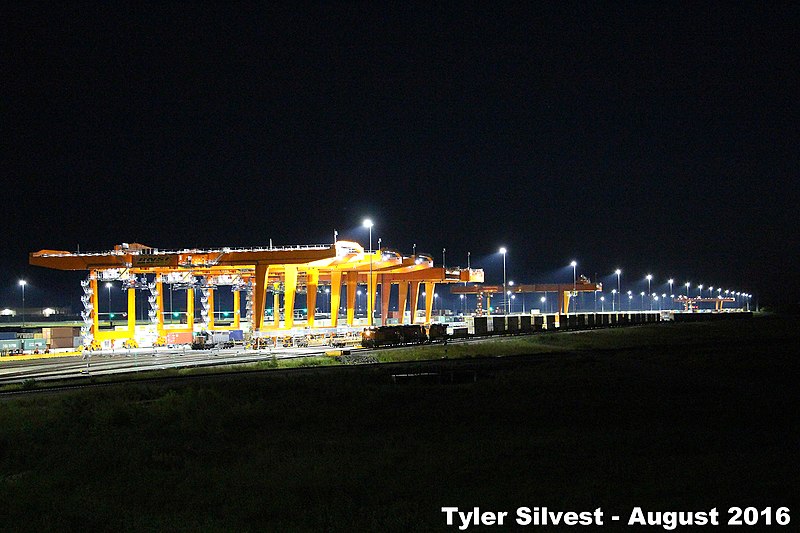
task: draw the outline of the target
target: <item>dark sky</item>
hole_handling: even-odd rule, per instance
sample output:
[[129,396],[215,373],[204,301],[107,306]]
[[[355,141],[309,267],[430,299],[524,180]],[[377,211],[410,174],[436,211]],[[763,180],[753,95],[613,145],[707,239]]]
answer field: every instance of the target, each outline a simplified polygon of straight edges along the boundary
[[78,301],[77,276],[27,266],[27,253],[43,248],[97,250],[132,240],[163,247],[331,242],[333,229],[366,245],[367,233],[358,226],[365,215],[375,219],[374,237],[401,251],[447,252],[447,263],[465,265],[467,250],[492,282],[502,281],[501,245],[508,246],[509,277],[527,282],[572,277],[563,267],[576,258],[580,274],[607,276],[620,265],[625,286],[638,287],[646,273],[758,293],[762,305],[800,300],[798,227],[800,114],[798,4],[784,3],[554,3],[541,9],[507,3],[382,6],[382,2],[314,7],[264,8],[245,3],[206,5],[132,2],[53,7],[45,3],[2,7],[0,14],[0,126],[3,197],[0,276],[0,306],[19,304],[18,277],[30,279],[30,301]]

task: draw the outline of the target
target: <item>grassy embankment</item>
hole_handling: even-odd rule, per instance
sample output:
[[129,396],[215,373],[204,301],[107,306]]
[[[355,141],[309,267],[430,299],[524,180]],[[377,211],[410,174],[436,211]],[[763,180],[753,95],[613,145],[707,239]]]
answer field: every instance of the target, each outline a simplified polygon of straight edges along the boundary
[[[258,374],[178,385],[129,384],[100,389],[0,401],[0,520],[5,531],[113,530],[118,531],[374,531],[438,530],[444,523],[439,507],[449,505],[513,511],[518,506],[544,505],[561,510],[603,509],[625,515],[633,505],[682,510],[738,505],[798,507],[797,416],[792,407],[796,397],[798,320],[774,318],[737,323],[693,324],[511,339],[463,346],[448,344],[447,355],[564,352],[562,356],[494,368],[475,383],[455,385],[395,384],[379,366],[345,373]],[[444,346],[408,352],[403,357],[443,357]]]

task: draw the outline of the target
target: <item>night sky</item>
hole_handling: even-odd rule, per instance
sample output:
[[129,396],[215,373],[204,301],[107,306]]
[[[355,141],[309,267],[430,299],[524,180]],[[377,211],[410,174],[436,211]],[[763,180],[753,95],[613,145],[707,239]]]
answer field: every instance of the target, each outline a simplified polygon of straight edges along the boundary
[[40,249],[103,250],[125,241],[165,248],[332,242],[334,228],[342,237],[368,243],[360,220],[369,215],[384,245],[410,254],[413,243],[439,261],[446,246],[448,265],[466,265],[467,250],[472,252],[472,266],[485,268],[488,282],[503,282],[499,246],[507,246],[509,278],[525,282],[571,280],[570,260],[578,260],[578,273],[609,282],[614,268],[623,268],[623,289],[641,289],[645,273],[655,274],[654,291],[669,277],[755,293],[762,305],[800,301],[798,222],[800,151],[800,34],[800,5],[787,3],[553,3],[537,11],[526,3],[384,5],[380,2],[331,6],[258,8],[244,2],[207,5],[132,2],[52,7],[47,3],[6,5],[0,13],[0,126],[3,205],[0,238],[0,306],[19,306],[19,277],[29,279],[29,304],[78,305],[80,275],[28,267],[28,253]]

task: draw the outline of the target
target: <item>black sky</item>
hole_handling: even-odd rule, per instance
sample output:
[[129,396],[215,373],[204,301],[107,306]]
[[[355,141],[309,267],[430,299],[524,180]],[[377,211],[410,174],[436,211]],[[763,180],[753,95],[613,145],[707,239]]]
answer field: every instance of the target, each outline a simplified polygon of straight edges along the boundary
[[448,263],[465,265],[467,250],[495,283],[503,275],[497,247],[507,245],[510,276],[525,282],[551,279],[575,257],[583,274],[607,276],[619,265],[627,282],[639,282],[646,273],[756,292],[764,304],[799,300],[797,221],[800,119],[797,3],[554,3],[536,10],[527,3],[384,5],[379,2],[275,8],[246,4],[139,3],[53,6],[44,3],[2,8],[0,129],[3,194],[0,277],[0,306],[17,305],[19,276],[31,279],[30,299],[77,301],[76,276],[27,267],[27,252],[43,249],[109,249],[116,243],[136,241],[162,247],[331,242],[333,230],[366,243],[366,232],[358,228],[364,215],[375,219],[375,238],[396,249],[433,252],[438,263],[446,246]]

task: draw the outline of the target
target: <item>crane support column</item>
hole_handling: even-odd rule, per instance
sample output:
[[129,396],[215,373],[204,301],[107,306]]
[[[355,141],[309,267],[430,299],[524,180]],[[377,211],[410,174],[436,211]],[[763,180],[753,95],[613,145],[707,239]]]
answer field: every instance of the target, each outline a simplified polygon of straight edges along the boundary
[[331,271],[330,305],[331,327],[338,327],[338,315],[341,299],[341,283],[342,273],[338,270]]
[[157,336],[165,336],[164,321],[164,308],[163,285],[162,279],[160,275],[156,278],[156,286],[157,294],[156,298],[157,310]]
[[419,287],[421,282],[417,281],[412,281],[411,284],[410,307],[410,324],[414,324],[416,321],[416,313],[418,305],[419,293]]
[[233,291],[233,311],[234,319],[233,323],[234,329],[240,329],[241,300],[241,291]]
[[383,279],[385,277],[381,275],[381,325],[388,325],[389,303],[392,284],[390,283],[385,283]]
[[135,335],[136,313],[136,289],[132,287],[127,289],[127,321],[128,335],[129,339],[133,340]]
[[273,292],[273,328],[279,328],[280,324],[280,294],[276,288]]
[[309,328],[314,327],[317,291],[319,276],[319,270],[315,269],[308,269],[307,274],[307,324]]
[[434,300],[435,290],[435,282],[425,282],[426,297],[425,301],[426,309],[425,324],[427,325],[431,323],[431,319]]
[[195,300],[194,287],[190,287],[186,289],[187,303],[187,327],[190,332],[194,332]]
[[374,312],[376,296],[376,284],[378,275],[375,272],[369,275],[367,305],[368,325],[374,325]]
[[215,312],[214,295],[215,289],[209,287],[208,292],[208,304],[209,308],[208,315],[208,329],[212,331],[215,327]]
[[263,325],[266,299],[269,265],[261,263],[257,263],[255,267],[255,276],[252,289],[253,293],[253,312],[251,328],[253,332],[262,330]]
[[356,302],[357,280],[357,272],[353,271],[349,271],[346,273],[347,291],[347,325],[352,326],[354,322]]
[[400,326],[405,323],[405,313],[408,293],[409,287],[409,282],[405,281],[401,281],[398,285],[398,299],[399,321]]
[[98,290],[97,271],[90,271],[90,284],[92,292],[91,300],[92,304],[92,335],[94,339],[97,339],[99,331],[99,305]]
[[285,274],[284,285],[285,289],[284,294],[284,327],[287,329],[293,328],[294,312],[298,269],[296,265],[285,265]]

